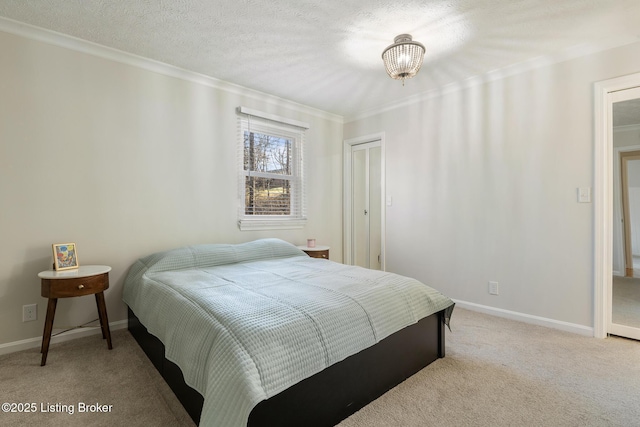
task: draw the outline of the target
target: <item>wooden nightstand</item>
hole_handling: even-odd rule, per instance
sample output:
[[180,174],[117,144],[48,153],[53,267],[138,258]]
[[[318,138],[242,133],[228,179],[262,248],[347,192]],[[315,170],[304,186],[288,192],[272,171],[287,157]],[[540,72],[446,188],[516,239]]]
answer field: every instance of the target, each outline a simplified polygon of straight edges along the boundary
[[312,248],[304,245],[297,247],[309,255],[310,257],[317,258],[329,259],[329,252],[330,246],[316,246]]
[[73,270],[56,271],[52,270],[42,271],[38,275],[41,279],[41,295],[49,300],[43,334],[41,367],[45,365],[52,332],[55,313],[58,298],[65,298],[89,295],[95,295],[103,339],[107,340],[108,350],[112,349],[112,344],[105,301],[103,291],[109,288],[109,272],[112,267],[99,265],[86,265]]

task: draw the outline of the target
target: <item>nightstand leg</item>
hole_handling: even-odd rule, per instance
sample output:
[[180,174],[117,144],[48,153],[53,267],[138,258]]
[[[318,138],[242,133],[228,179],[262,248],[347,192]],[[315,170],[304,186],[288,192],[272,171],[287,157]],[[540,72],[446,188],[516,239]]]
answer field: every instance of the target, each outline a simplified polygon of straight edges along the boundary
[[102,337],[104,339],[106,339],[103,317],[102,316],[103,314],[101,309],[100,308],[100,304],[98,296],[98,294],[94,294],[98,311],[100,325],[101,329]]
[[57,302],[57,298],[49,298],[48,301],[47,311],[43,334],[43,340],[41,348],[42,357],[41,362],[41,366],[45,365],[52,332],[53,325],[55,313]]
[[95,294],[96,303],[99,315],[103,337],[107,339],[108,349],[112,349],[112,345],[110,332],[107,313],[105,301],[103,292],[99,292]]

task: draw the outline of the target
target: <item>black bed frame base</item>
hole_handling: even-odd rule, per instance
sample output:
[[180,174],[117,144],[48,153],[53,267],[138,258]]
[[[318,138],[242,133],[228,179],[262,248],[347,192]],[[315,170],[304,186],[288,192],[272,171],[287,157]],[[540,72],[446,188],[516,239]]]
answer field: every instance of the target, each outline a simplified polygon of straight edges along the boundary
[[[438,312],[384,339],[377,344],[349,357],[298,383],[255,406],[249,417],[248,426],[314,426],[323,427],[335,425],[437,359],[445,356],[444,312]],[[187,385],[179,367],[164,357],[164,346],[160,340],[149,333],[132,311],[128,308],[128,329],[178,398],[195,423],[199,423],[204,399],[199,393]]]

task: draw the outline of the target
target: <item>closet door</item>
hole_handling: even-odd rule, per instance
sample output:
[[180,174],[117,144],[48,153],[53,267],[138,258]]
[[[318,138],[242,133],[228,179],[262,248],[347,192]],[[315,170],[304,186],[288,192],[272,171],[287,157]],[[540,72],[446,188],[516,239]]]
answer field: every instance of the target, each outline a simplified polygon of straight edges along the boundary
[[354,265],[381,270],[381,154],[380,142],[371,142],[352,146],[352,162],[351,166],[352,174],[352,219],[352,254],[351,258]]

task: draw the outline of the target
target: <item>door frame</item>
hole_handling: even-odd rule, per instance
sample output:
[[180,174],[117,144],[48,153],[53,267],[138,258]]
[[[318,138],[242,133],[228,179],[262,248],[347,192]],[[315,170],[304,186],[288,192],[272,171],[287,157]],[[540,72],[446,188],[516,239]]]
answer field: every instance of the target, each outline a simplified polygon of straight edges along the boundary
[[594,336],[598,338],[605,338],[610,331],[611,319],[612,269],[613,187],[613,138],[612,105],[610,94],[620,91],[640,87],[640,73],[633,74],[603,81],[594,83],[594,257]]
[[381,197],[381,207],[380,211],[381,221],[381,228],[380,232],[381,240],[381,270],[385,272],[385,233],[386,225],[385,198],[386,190],[385,157],[385,133],[382,132],[349,139],[343,141],[343,165],[344,169],[343,178],[343,253],[344,263],[348,265],[352,265],[352,213],[352,146],[372,142],[380,141],[381,157],[380,171],[381,181],[380,185]]

